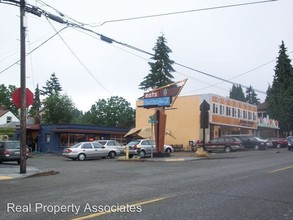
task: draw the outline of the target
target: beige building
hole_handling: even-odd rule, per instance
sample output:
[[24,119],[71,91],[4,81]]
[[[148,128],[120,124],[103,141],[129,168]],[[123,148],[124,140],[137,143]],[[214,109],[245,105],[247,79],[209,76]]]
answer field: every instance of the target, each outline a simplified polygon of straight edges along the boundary
[[[165,108],[165,112],[167,116],[165,143],[168,144],[183,144],[183,146],[188,146],[190,141],[195,140],[195,141],[203,139],[203,131],[200,127],[200,105],[205,100],[210,105],[209,118],[209,127],[206,131],[206,141],[219,136],[240,134],[241,135],[255,135],[257,127],[257,106],[224,97],[213,94],[204,94],[202,95],[182,96],[178,97],[171,108]],[[151,124],[149,122],[149,117],[155,113],[156,108],[147,109],[139,106],[143,106],[143,100],[137,100],[136,117],[136,129],[142,129],[151,128]]]

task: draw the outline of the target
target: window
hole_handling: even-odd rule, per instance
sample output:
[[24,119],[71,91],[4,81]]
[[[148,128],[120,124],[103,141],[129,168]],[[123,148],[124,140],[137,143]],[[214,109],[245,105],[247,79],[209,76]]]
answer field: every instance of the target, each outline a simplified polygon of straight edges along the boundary
[[242,118],[241,110],[239,108],[238,111],[238,118]]
[[220,105],[220,115],[224,115],[225,113],[225,107],[222,105]]
[[226,114],[227,116],[231,116],[231,107],[226,107]]
[[8,123],[12,122],[12,117],[11,116],[7,116],[6,123]]
[[243,119],[247,119],[247,111],[245,110],[243,110]]
[[46,142],[50,142],[51,136],[50,132],[49,134],[48,132],[45,136],[46,140]]
[[252,112],[248,112],[248,120],[252,120]]
[[81,148],[84,149],[92,149],[92,144],[90,143],[86,143],[84,144],[83,144]]
[[234,108],[232,108],[232,115],[233,117],[237,117],[237,110]]
[[213,113],[218,114],[218,105],[217,104],[213,104]]

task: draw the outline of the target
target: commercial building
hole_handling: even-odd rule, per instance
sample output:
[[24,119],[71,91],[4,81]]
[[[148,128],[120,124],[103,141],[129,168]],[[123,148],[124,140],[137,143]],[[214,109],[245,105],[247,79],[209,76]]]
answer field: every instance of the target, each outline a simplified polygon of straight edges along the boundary
[[[165,143],[167,144],[188,146],[190,141],[197,141],[203,139],[203,129],[200,128],[200,106],[204,100],[210,105],[209,116],[209,125],[205,132],[206,137],[206,141],[220,136],[229,135],[256,135],[257,127],[257,106],[243,102],[224,97],[214,94],[201,94],[203,95],[182,96],[178,97],[171,108],[165,108],[165,112],[167,117]],[[156,109],[149,109],[141,107],[136,107],[136,130],[151,127],[149,121],[149,117],[154,114]],[[137,100],[137,106],[143,106],[143,100]]]

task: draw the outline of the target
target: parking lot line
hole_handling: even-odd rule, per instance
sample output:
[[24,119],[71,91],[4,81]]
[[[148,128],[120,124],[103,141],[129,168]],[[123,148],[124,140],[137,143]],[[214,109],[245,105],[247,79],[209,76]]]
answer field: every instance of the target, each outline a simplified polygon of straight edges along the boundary
[[282,171],[287,170],[293,168],[293,166],[287,166],[289,167],[285,167],[278,169],[270,171],[269,172],[269,173],[273,173]]
[[[73,220],[82,220],[94,218],[100,216],[107,214],[118,212],[120,210],[118,206],[117,209],[114,209],[110,211],[101,212],[95,213],[80,217],[76,218],[71,219]],[[140,206],[144,205],[161,201],[174,196],[175,195],[170,195],[172,196],[160,197],[156,198],[139,202],[133,204],[129,204],[126,206],[134,206],[132,207]]]
[[0,176],[0,180],[6,180],[13,179],[13,177],[9,176]]

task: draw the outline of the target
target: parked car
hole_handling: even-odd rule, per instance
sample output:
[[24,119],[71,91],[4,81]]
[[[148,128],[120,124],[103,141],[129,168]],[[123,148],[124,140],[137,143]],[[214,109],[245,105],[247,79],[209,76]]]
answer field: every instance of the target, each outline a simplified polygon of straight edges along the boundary
[[[144,157],[147,155],[151,155],[152,149],[154,153],[155,151],[156,153],[156,148],[155,141],[150,139],[136,139],[138,140],[133,140],[126,145],[129,147],[129,156],[131,157],[134,155],[138,155],[142,157]],[[174,152],[174,149],[169,145],[164,145],[164,150],[165,152],[170,153]]]
[[224,151],[228,153],[229,152],[239,150],[244,150],[244,147],[242,143],[238,138],[232,137],[218,137],[220,138],[215,138],[206,143],[205,144],[206,149],[208,152],[217,151]]
[[[19,165],[20,163],[20,142],[18,141],[12,141],[8,140],[6,141],[0,141],[0,163],[1,163],[5,161],[16,161]],[[26,146],[26,160],[28,157],[29,150]]]
[[109,148],[117,148],[120,152],[122,154],[126,153],[125,152],[125,146],[122,145],[122,144],[115,140],[97,140],[93,141],[103,145],[104,147]]
[[120,152],[117,148],[107,148],[100,144],[95,142],[81,142],[76,144],[69,148],[64,149],[62,155],[73,160],[78,160],[82,161],[86,159],[95,159],[107,157],[114,158],[121,153]]
[[267,141],[257,137],[251,137],[243,136],[239,136],[241,137],[236,137],[239,138],[241,140],[243,144],[245,149],[264,150],[266,150],[268,148],[267,145]]
[[286,147],[288,146],[288,142],[286,138],[270,138],[269,137],[268,142],[271,143],[272,147],[281,148]]
[[289,136],[286,138],[288,142],[288,148],[289,152],[291,150],[293,150],[293,136]]

